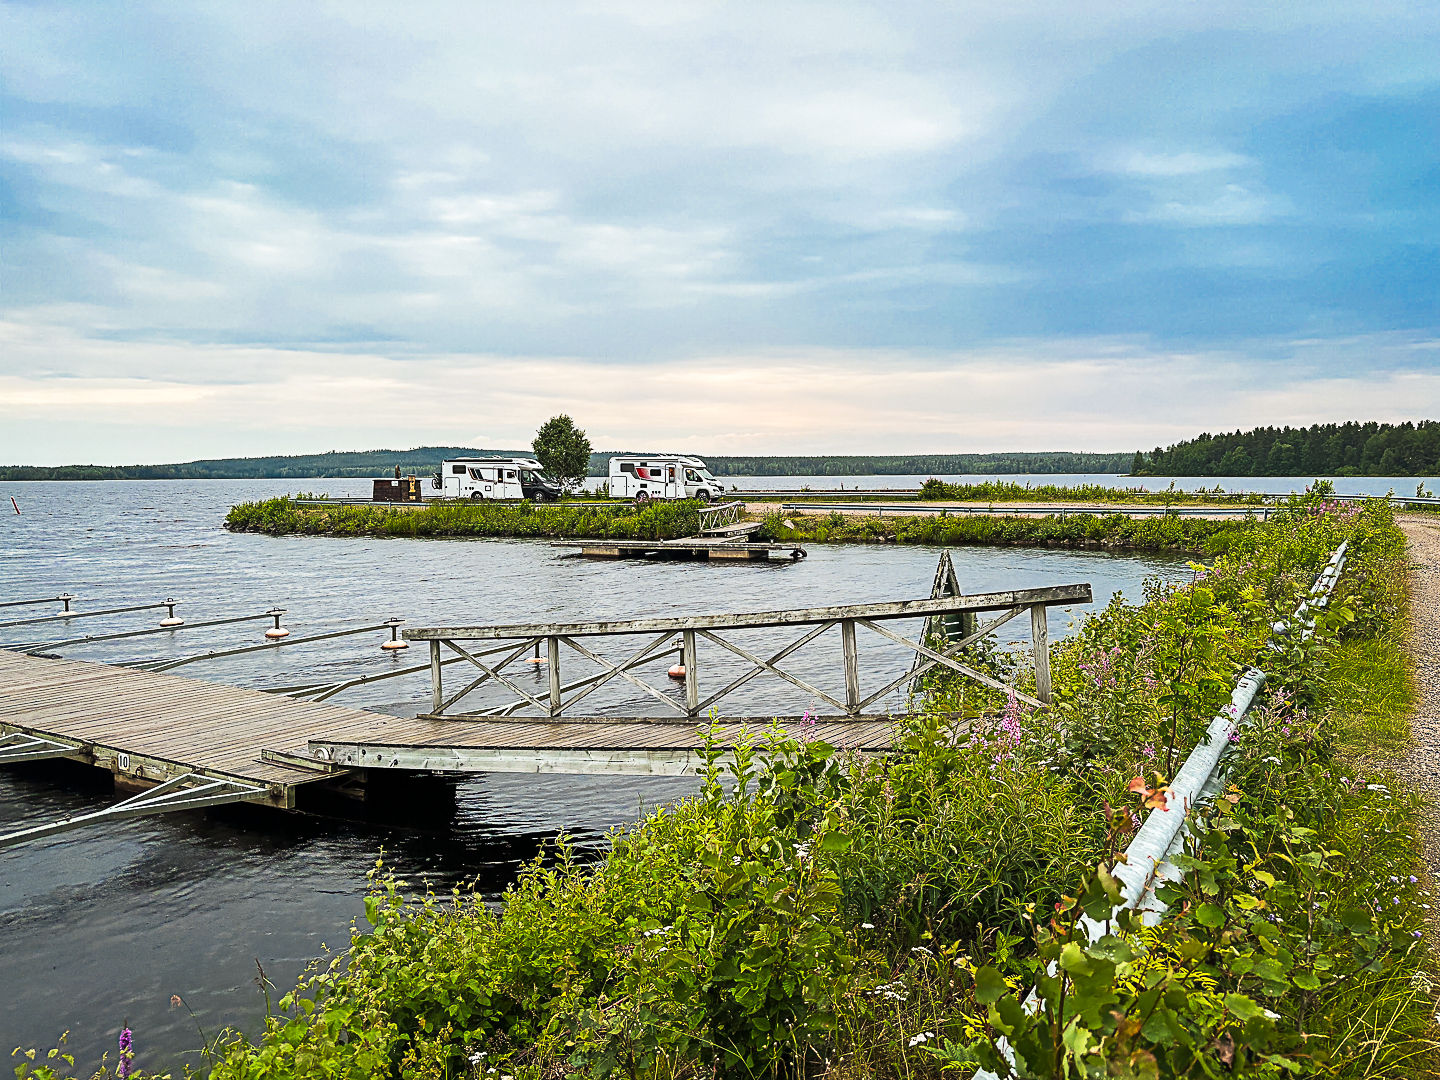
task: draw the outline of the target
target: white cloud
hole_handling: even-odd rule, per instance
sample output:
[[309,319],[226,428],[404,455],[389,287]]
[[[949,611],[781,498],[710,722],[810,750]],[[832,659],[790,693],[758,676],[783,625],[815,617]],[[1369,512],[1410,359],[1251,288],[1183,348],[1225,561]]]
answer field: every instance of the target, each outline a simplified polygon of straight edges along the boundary
[[1298,342],[1268,341],[1221,351],[1176,352],[1128,339],[1025,341],[966,351],[796,349],[701,353],[650,364],[619,362],[600,367],[582,358],[451,354],[427,357],[82,339],[42,327],[5,324],[0,339],[13,371],[0,378],[0,463],[160,461],[154,447],[169,448],[168,460],[238,454],[437,444],[524,446],[546,417],[568,411],[604,449],[663,445],[706,453],[880,453],[1021,450],[1130,450],[1192,437],[1202,430],[1353,419],[1398,420],[1440,414],[1440,342],[1390,336]]
[[1257,225],[1289,213],[1289,200],[1248,189],[1240,184],[1226,184],[1219,190],[1193,201],[1174,199],[1159,203],[1145,210],[1127,212],[1123,220],[1134,223],[1151,222],[1191,227]]
[[1156,178],[1187,176],[1246,167],[1254,164],[1253,160],[1245,156],[1228,152],[1203,153],[1199,152],[1151,153],[1133,150],[1115,156],[1102,164],[1103,169],[1137,177]]

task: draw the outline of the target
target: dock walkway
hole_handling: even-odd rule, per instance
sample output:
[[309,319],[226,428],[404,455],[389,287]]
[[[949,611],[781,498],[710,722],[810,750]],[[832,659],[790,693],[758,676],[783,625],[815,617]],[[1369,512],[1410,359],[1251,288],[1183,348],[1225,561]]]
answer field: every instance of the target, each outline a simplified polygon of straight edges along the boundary
[[[121,787],[141,788],[191,775],[265,788],[265,796],[251,800],[282,808],[294,808],[297,788],[342,772],[368,767],[422,771],[564,772],[681,775],[697,770],[702,740],[696,720],[499,718],[459,719],[399,718],[335,704],[312,702],[188,678],[79,661],[0,651],[0,741],[1,760],[67,758],[112,771]],[[808,725],[806,733],[867,752],[889,748],[892,723],[886,717]],[[744,725],[757,732],[770,724],[772,718],[729,718],[721,730],[722,741],[734,741]]]

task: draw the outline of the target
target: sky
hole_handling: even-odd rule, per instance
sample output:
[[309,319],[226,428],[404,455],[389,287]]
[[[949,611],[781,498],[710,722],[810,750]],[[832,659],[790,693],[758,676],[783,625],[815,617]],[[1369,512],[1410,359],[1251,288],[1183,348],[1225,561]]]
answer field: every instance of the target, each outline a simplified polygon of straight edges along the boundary
[[1440,418],[1440,6],[1432,2],[882,3],[160,4],[0,4],[0,464],[123,463],[423,445],[524,446],[550,415],[569,413],[599,449],[658,448],[716,454],[1129,451],[1251,425]]

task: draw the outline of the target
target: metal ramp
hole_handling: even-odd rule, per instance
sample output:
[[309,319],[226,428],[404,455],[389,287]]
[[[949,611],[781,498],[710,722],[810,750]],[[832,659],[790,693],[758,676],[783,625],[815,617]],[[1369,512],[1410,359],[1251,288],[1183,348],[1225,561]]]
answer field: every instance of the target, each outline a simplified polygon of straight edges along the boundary
[[105,821],[119,820],[179,810],[189,810],[245,801],[264,801],[268,793],[265,786],[243,784],[234,780],[208,777],[195,773],[188,773],[169,780],[107,808],[86,814],[69,816],[57,821],[0,834],[0,849],[44,838]]

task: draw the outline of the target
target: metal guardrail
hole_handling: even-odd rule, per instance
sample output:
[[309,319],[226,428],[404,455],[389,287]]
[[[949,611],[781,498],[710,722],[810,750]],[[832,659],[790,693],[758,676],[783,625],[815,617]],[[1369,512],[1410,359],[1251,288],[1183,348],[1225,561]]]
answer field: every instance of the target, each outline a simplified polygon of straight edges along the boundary
[[[1182,850],[1189,833],[1188,818],[1195,807],[1210,804],[1224,787],[1227,773],[1225,762],[1234,745],[1230,739],[1246,725],[1253,702],[1267,680],[1264,672],[1251,667],[1238,680],[1229,703],[1213,718],[1204,738],[1190,753],[1166,792],[1166,806],[1152,810],[1111,872],[1121,883],[1121,902],[1114,911],[1137,910],[1147,927],[1161,922],[1168,906],[1155,894],[1160,883],[1183,880],[1183,871],[1170,860]],[[1289,637],[1298,631],[1307,638],[1314,630],[1314,612],[1326,607],[1348,559],[1348,540],[1336,549],[1293,614],[1272,626],[1271,649],[1284,647],[1275,639]],[[1108,931],[1103,923],[1083,914],[1079,918],[1092,941],[1098,940]],[[1040,1006],[1040,1000],[1033,990],[1023,1007],[1033,1014]],[[980,1068],[973,1075],[975,1080],[1000,1080],[995,1073]],[[1013,1051],[1002,1044],[1001,1050],[1010,1058]]]
[[[1115,876],[1124,882],[1125,907],[1139,908],[1148,925],[1158,921],[1166,908],[1154,894],[1157,879],[1180,879],[1182,872],[1167,860],[1181,850],[1187,832],[1186,819],[1193,808],[1208,803],[1224,787],[1225,759],[1233,744],[1229,738],[1247,724],[1249,711],[1267,676],[1261,671],[1251,667],[1238,681],[1229,704],[1214,717],[1203,741],[1196,746],[1179,770],[1166,796],[1166,808],[1153,810],[1126,850],[1126,861],[1114,869]],[[1313,633],[1316,610],[1326,607],[1348,559],[1348,540],[1336,549],[1293,614],[1272,626],[1271,650],[1283,647],[1280,640],[1298,633],[1307,638]]]

